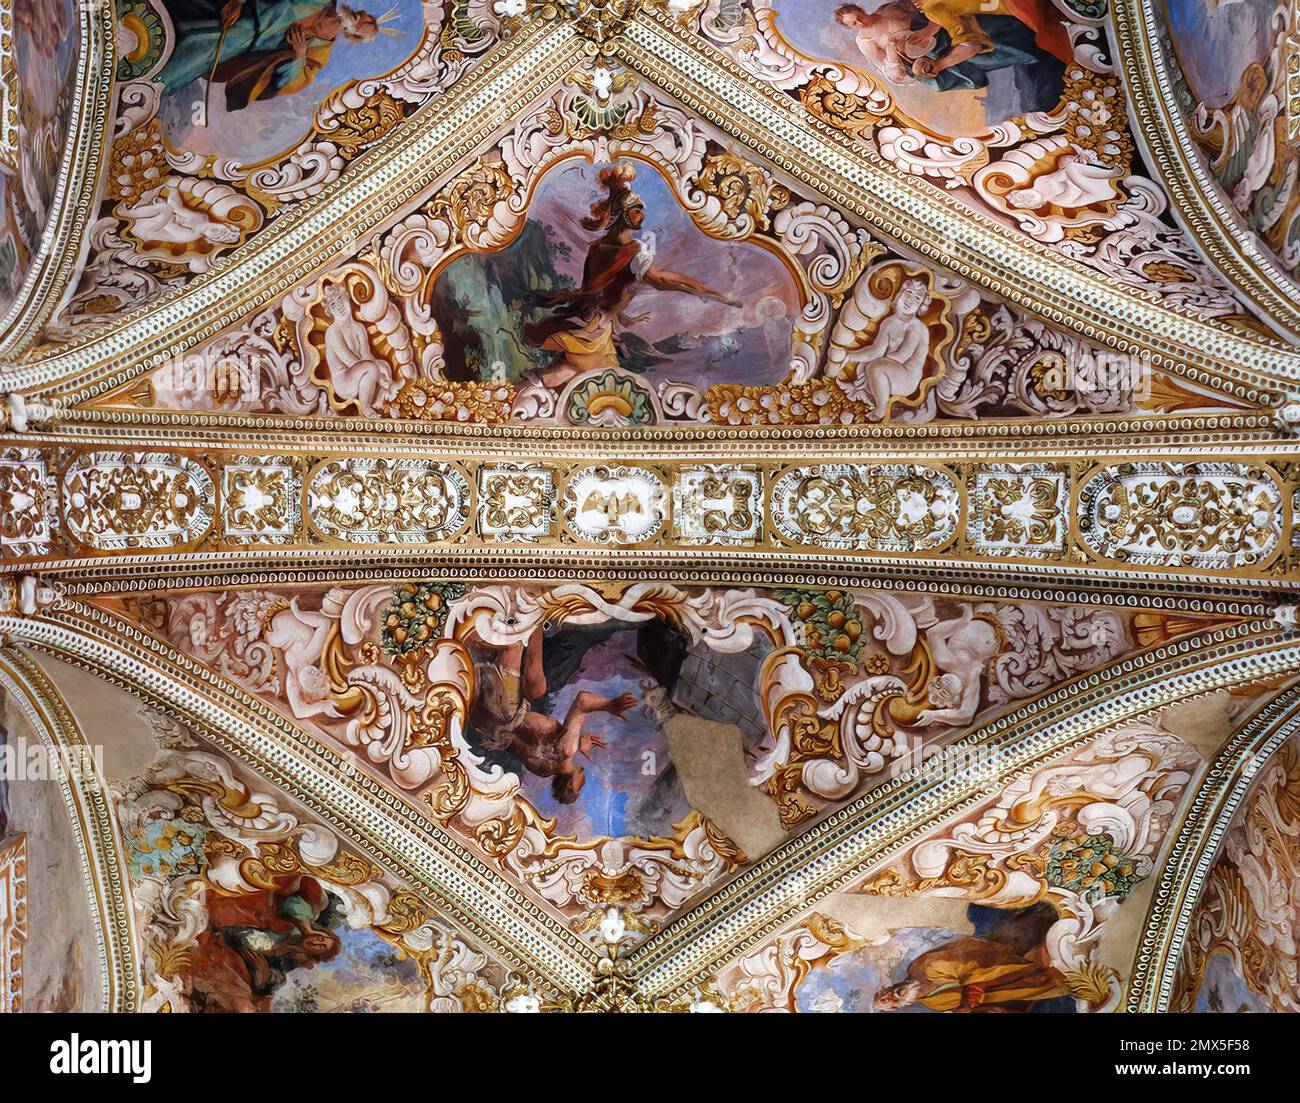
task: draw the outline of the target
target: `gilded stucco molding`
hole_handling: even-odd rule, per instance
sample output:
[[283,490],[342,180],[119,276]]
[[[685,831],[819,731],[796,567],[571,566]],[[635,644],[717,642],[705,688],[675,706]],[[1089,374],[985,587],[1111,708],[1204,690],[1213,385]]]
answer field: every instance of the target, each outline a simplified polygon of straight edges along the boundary
[[1300,729],[1300,686],[1291,686],[1243,724],[1208,765],[1185,812],[1181,826],[1170,842],[1135,959],[1125,1008],[1131,1012],[1168,1012],[1178,969],[1196,905],[1228,831],[1252,783],[1278,749]]
[[[1276,593],[1300,586],[1294,441],[1284,443],[1264,412],[791,429],[545,429],[81,407],[58,412],[55,427],[4,441],[51,454],[50,474],[66,474],[94,448],[180,451],[187,470],[208,467],[213,518],[223,508],[222,459],[312,457],[301,476],[356,457],[428,459],[466,472],[465,518],[449,538],[404,545],[342,544],[305,533],[297,546],[232,547],[205,533],[174,551],[69,550],[0,568],[56,575],[67,600],[44,616],[0,617],[0,633],[96,672],[187,724],[306,806],[553,996],[584,991],[594,967],[594,953],[573,931],[409,804],[232,683],[125,622],[74,599],[249,586],[355,584],[449,576],[462,580],[614,582],[653,579],[685,585],[891,586],[895,591],[1176,611],[1190,615],[1257,618],[1116,662],[990,722],[960,742],[996,753],[1003,784],[1149,708],[1295,669],[1300,647],[1266,625]],[[488,463],[552,462],[564,483],[582,462],[652,465],[669,486],[676,467],[711,463],[756,464],[770,489],[794,466],[823,463],[928,464],[952,477],[963,526],[978,465],[1067,467],[1062,555],[1050,561],[974,555],[961,527],[946,546],[887,553],[782,542],[772,526],[750,547],[687,547],[654,533],[641,547],[582,546],[558,518],[555,539],[512,547],[475,528],[481,468]],[[1063,259],[855,147],[746,75],[654,10],[601,46],[790,177],[907,247],[1057,324],[1257,405],[1273,404],[1300,382],[1300,353],[1245,332],[1180,314]],[[451,91],[418,113],[322,196],[286,216],[226,265],[87,342],[15,369],[11,386],[80,402],[120,385],[264,305],[380,226],[483,146],[499,121],[565,74],[590,47],[567,25],[528,23]],[[820,898],[894,855],[922,832],[986,795],[989,777],[900,777],[823,820],[643,944],[627,961],[628,977],[647,996],[676,996]],[[1277,541],[1259,571],[1131,565],[1089,558],[1078,538],[1079,499],[1105,464],[1185,461],[1266,463],[1279,491]],[[41,673],[18,653],[0,677]],[[299,477],[299,520],[309,511],[308,478]]]
[[247,587],[288,587],[401,583],[416,577],[455,577],[469,583],[562,583],[575,580],[617,583],[662,582],[684,586],[804,586],[842,588],[884,583],[895,593],[924,594],[973,600],[1047,601],[1218,618],[1268,618],[1278,603],[1268,592],[1255,594],[1219,584],[1192,585],[1183,580],[1148,587],[1128,578],[1112,577],[1063,583],[1048,576],[1026,582],[1012,577],[1003,569],[974,570],[957,577],[948,569],[937,571],[900,564],[849,571],[838,561],[815,573],[803,567],[756,570],[748,555],[713,564],[701,564],[698,555],[638,565],[624,557],[595,571],[589,562],[551,555],[531,565],[491,561],[481,556],[458,554],[420,557],[403,563],[349,559],[346,564],[318,563],[297,570],[264,563],[244,571],[229,563],[203,573],[170,569],[162,563],[127,571],[85,569],[81,578],[59,577],[59,589],[71,598],[90,598]]
[[74,764],[76,769],[59,769],[59,780],[81,862],[81,873],[97,938],[101,978],[101,1010],[116,1012],[137,1011],[141,997],[140,968],[133,905],[129,893],[127,869],[107,780],[97,774],[94,755],[67,704],[40,667],[21,651],[7,646],[0,650],[0,684],[43,744],[51,763]]
[[600,458],[619,448],[630,448],[642,457],[660,459],[707,454],[736,457],[822,454],[852,457],[868,447],[872,453],[911,457],[918,448],[929,453],[1005,454],[1007,450],[1066,450],[1081,456],[1102,454],[1109,446],[1176,453],[1193,446],[1244,454],[1298,446],[1279,430],[1274,413],[1265,411],[1096,416],[1061,419],[1035,418],[841,426],[686,427],[652,426],[622,428],[526,427],[331,416],[327,417],[106,407],[58,408],[23,438],[34,444],[110,444],[122,447],[204,447],[255,449],[283,447],[288,433],[294,448],[388,454],[397,448],[414,452],[455,451],[485,457],[573,455]]
[[393,794],[285,718],[201,664],[97,608],[65,601],[45,616],[0,616],[0,631],[12,642],[60,657],[136,694],[147,704],[179,720],[259,774],[421,896],[445,918],[500,954],[504,962],[527,973],[547,992],[582,990],[591,974],[595,954],[568,927],[508,884],[495,870],[440,829],[412,803]]
[[841,552],[730,552],[698,548],[672,552],[613,549],[550,548],[543,551],[464,546],[436,552],[393,549],[320,548],[279,551],[162,554],[48,561],[36,565],[43,575],[58,579],[60,585],[105,593],[125,593],[158,588],[199,589],[234,580],[321,583],[342,580],[425,577],[528,580],[672,580],[687,584],[765,585],[861,585],[873,582],[893,587],[909,582],[955,586],[995,582],[1034,600],[1054,600],[1061,593],[1105,593],[1112,602],[1130,595],[1143,601],[1180,594],[1210,603],[1229,597],[1232,614],[1259,609],[1274,594],[1296,594],[1300,581],[1284,578],[1231,578],[1215,575],[1052,564],[972,562],[923,558],[904,560],[883,556],[846,556]]
[[[987,770],[967,768],[936,778],[925,775],[896,777],[823,820],[798,839],[778,849],[637,948],[629,957],[630,970],[644,995],[671,998],[706,982],[724,965],[816,904],[890,859],[936,824],[968,809],[987,796],[990,779]],[[1102,732],[1139,715],[1191,697],[1284,674],[1300,663],[1300,644],[1267,622],[1253,622],[1199,635],[1118,662],[1065,685],[997,719],[952,745],[957,753],[974,749],[997,758],[996,783],[1003,786],[1049,759],[1089,742]]]
[[110,112],[115,62],[115,10],[112,1],[77,3],[81,19],[77,79],[64,157],[40,249],[13,304],[0,323],[0,379],[4,374],[4,362],[21,354],[33,343],[77,277],[99,189],[100,177],[110,138]]
[[[1300,378],[1300,353],[1241,330],[1175,313],[1148,296],[1118,287],[884,163],[744,73],[661,11],[647,10],[603,48],[788,176],[801,182],[910,251],[941,262],[964,278],[1081,335],[1257,405],[1276,405]],[[113,389],[248,315],[332,259],[347,242],[361,240],[484,144],[500,120],[566,75],[595,44],[581,41],[572,24],[531,21],[486,57],[461,84],[420,111],[355,165],[328,191],[288,214],[215,271],[190,282],[184,290],[144,309],[103,334],[39,360],[14,368],[12,388],[80,401]]]
[[1158,16],[1151,0],[1113,0],[1112,7],[1117,53],[1122,60],[1133,128],[1143,148],[1144,156],[1169,195],[1176,218],[1212,264],[1281,332],[1293,337],[1300,334],[1300,287],[1282,271],[1230,208],[1208,170],[1178,106],[1170,72],[1171,59],[1166,56],[1157,27]]
[[[1289,570],[1297,549],[1291,446],[1219,438],[1213,447],[1193,450],[1180,434],[1150,436],[1153,448],[1134,447],[1134,438],[1105,436],[1064,443],[1049,436],[1025,451],[991,431],[962,441],[880,439],[866,464],[853,441],[769,443],[767,452],[740,454],[723,442],[667,441],[579,452],[514,451],[490,458],[459,437],[450,448],[419,437],[408,450],[385,436],[334,438],[319,452],[299,438],[243,434],[172,451],[70,447],[56,434],[35,434],[0,454],[0,489],[14,504],[4,544],[10,567],[79,579],[228,569],[338,567],[362,562],[414,569],[431,557],[458,555],[464,565],[567,566],[586,572],[696,560],[697,565],[728,570],[742,555],[752,571],[895,571],[903,564],[935,574],[998,568],[1011,580],[1066,585],[1122,579],[1141,584],[1235,585],[1267,593],[1300,586]],[[522,483],[510,492],[527,510],[492,520],[505,472]]]

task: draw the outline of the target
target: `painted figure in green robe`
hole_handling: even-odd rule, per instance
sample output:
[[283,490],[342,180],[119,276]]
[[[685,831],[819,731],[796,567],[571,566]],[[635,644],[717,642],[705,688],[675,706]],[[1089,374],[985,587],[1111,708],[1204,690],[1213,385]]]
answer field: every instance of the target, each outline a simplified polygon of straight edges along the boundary
[[379,20],[367,11],[330,0],[169,0],[167,7],[176,31],[175,48],[160,76],[168,93],[173,93],[200,79],[224,85],[226,111],[237,111],[254,102],[297,92],[310,84],[325,65],[337,40],[366,44],[374,40],[391,14]]

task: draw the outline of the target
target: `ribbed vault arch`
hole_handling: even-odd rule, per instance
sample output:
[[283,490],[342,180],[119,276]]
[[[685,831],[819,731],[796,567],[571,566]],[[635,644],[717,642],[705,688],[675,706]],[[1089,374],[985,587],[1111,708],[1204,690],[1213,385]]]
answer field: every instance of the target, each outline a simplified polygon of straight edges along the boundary
[[547,988],[581,989],[595,955],[574,934],[495,875],[485,863],[433,825],[417,808],[348,767],[339,755],[313,741],[277,713],[200,664],[96,608],[70,603],[56,618],[1,619],[0,628],[13,641],[46,651],[107,679],[143,698],[148,704],[190,726],[317,815],[376,862],[423,895],[445,915]]
[[[100,609],[69,600],[49,616],[0,618],[0,630],[12,641],[51,654],[103,676],[189,726],[314,812],[367,855],[426,897],[457,925],[489,945],[551,996],[571,998],[584,992],[598,960],[593,949],[482,865],[414,808],[367,778],[270,709],[206,668]],[[988,789],[988,775],[901,778],[888,782],[816,824],[708,896],[636,949],[629,958],[629,973],[646,998],[674,1004],[689,996],[725,963],[828,893],[883,862],[924,829],[957,815]],[[980,747],[999,763],[993,783],[1001,787],[1043,762],[1137,715],[1210,692],[1277,676],[1300,663],[1300,645],[1263,621],[1245,621],[1158,647],[1058,688],[963,737],[956,749]],[[1123,676],[1126,690],[1117,694],[1112,687]]]
[[1300,730],[1300,686],[1292,686],[1275,697],[1235,732],[1207,767],[1189,803],[1180,830],[1170,841],[1143,935],[1136,951],[1126,1008],[1130,1012],[1168,1012],[1175,980],[1191,920],[1201,891],[1251,783],[1288,739]]
[[61,769],[58,779],[80,856],[90,912],[96,931],[102,976],[101,1010],[116,1012],[137,1011],[141,990],[135,920],[116,817],[106,780],[98,775],[88,743],[62,695],[36,663],[22,651],[8,643],[0,649],[0,683],[43,743],[51,764],[77,763],[77,770]]
[[40,338],[41,331],[75,281],[84,254],[102,168],[109,148],[111,95],[115,58],[114,4],[83,3],[74,7],[80,16],[78,78],[62,169],[39,252],[18,295],[0,323],[0,363],[22,354]]
[[1241,224],[1241,218],[1227,207],[1222,193],[1208,173],[1175,99],[1170,70],[1172,64],[1156,32],[1157,13],[1151,0],[1111,0],[1119,56],[1123,63],[1135,133],[1145,148],[1148,160],[1169,195],[1178,219],[1203,252],[1277,330],[1292,337],[1300,334],[1300,288],[1257,244],[1252,233]]

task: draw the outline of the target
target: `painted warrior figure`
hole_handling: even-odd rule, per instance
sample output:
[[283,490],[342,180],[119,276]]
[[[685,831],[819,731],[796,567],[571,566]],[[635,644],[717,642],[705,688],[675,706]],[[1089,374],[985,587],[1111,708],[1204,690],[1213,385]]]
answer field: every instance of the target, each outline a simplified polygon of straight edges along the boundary
[[536,376],[544,386],[559,387],[582,372],[619,365],[614,327],[627,327],[649,320],[647,315],[630,316],[624,313],[641,286],[694,295],[738,308],[743,304],[689,276],[660,269],[655,263],[655,235],[634,236],[644,225],[646,215],[643,200],[630,188],[637,170],[627,163],[601,169],[598,179],[607,194],[581,222],[585,229],[605,231],[588,249],[581,285],[577,288],[543,296],[540,301],[552,310],[546,318],[524,325],[521,333],[526,344],[560,355]]
[[168,7],[176,32],[175,50],[161,74],[166,91],[174,92],[201,78],[224,85],[226,111],[238,111],[257,101],[290,94],[307,87],[327,64],[335,42],[369,43],[384,29],[382,24],[393,17],[391,12],[378,19],[367,11],[330,0],[170,0]]

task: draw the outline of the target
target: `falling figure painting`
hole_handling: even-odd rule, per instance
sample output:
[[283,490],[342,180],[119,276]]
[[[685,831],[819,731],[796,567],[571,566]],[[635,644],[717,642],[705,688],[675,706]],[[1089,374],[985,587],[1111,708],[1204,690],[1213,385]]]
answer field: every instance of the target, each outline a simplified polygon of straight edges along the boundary
[[517,756],[527,770],[538,776],[551,778],[554,799],[569,805],[580,797],[586,778],[584,767],[577,761],[579,755],[590,760],[593,751],[607,745],[603,738],[585,729],[585,719],[600,711],[622,720],[638,702],[630,693],[611,698],[583,691],[577,694],[562,721],[548,715],[536,705],[550,690],[543,665],[544,630],[538,628],[527,643],[495,648],[475,636],[471,643],[478,688],[471,720],[485,749],[507,751]]
[[655,234],[634,235],[645,225],[644,201],[630,188],[637,171],[631,164],[623,163],[602,169],[597,178],[606,195],[592,207],[590,216],[581,220],[584,229],[604,232],[588,249],[581,283],[578,288],[542,294],[538,301],[551,311],[540,320],[525,324],[521,333],[526,344],[559,355],[535,374],[542,385],[556,389],[585,371],[619,366],[616,330],[649,321],[649,315],[630,315],[625,312],[641,286],[693,295],[739,309],[743,304],[689,276],[660,269],[655,264]]

